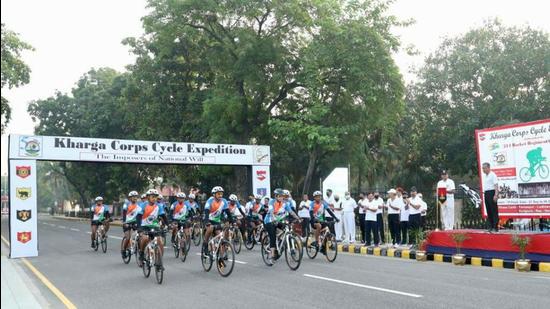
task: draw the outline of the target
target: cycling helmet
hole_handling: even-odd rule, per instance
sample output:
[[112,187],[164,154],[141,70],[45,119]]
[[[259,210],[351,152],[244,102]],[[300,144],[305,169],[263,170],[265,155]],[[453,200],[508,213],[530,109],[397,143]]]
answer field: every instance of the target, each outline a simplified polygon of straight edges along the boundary
[[186,194],[182,192],[178,192],[180,193],[177,193],[176,198],[186,198]]
[[283,189],[283,195],[286,196],[290,196],[290,191],[285,189],[284,191]]
[[322,192],[320,191],[316,191],[313,193],[313,197],[320,196],[322,196]]
[[159,193],[158,195],[158,199],[161,200],[164,198],[162,194]]
[[104,200],[103,197],[99,196],[98,195],[95,199],[95,202],[102,201]]
[[141,195],[141,199],[145,199],[147,196],[145,193]]
[[192,193],[188,195],[188,198],[194,200],[196,198],[195,194]]
[[234,194],[232,194],[229,196],[229,200],[235,202],[239,201],[238,200],[238,197]]
[[261,200],[262,198],[262,196],[258,194],[255,194],[254,197],[256,200]]
[[149,189],[146,194],[148,196],[152,195],[157,196],[159,196],[159,194],[157,190],[155,189]]
[[278,188],[274,190],[274,194],[275,196],[280,195],[284,195],[284,190],[283,190],[279,188]]
[[131,191],[130,193],[129,191],[128,197],[135,197],[139,196],[139,193],[136,191]]
[[224,192],[224,189],[220,186],[216,186],[212,189],[212,193],[214,194],[218,192]]

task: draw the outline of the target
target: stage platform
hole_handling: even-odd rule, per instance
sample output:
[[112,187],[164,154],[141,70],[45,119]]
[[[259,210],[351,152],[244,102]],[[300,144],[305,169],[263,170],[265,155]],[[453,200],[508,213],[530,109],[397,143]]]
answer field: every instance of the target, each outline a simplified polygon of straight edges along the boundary
[[[519,258],[519,249],[512,244],[512,236],[518,232],[506,230],[499,231],[498,233],[492,233],[482,230],[455,230],[451,231],[435,231],[431,232],[427,240],[426,250],[428,253],[450,255],[456,253],[456,247],[451,235],[453,233],[466,233],[468,238],[464,242],[461,249],[461,253],[465,254],[469,257],[478,257],[490,259],[492,258],[513,261]],[[536,262],[550,262],[550,233],[546,232],[519,232],[519,235],[532,238],[526,249],[526,258]]]

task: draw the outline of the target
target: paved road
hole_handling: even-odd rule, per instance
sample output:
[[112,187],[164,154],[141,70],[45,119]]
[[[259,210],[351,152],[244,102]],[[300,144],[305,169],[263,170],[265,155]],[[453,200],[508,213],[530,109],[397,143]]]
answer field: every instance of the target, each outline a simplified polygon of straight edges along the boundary
[[[166,250],[164,284],[158,285],[154,280],[154,274],[146,280],[133,260],[129,265],[123,264],[119,252],[121,227],[111,227],[108,254],[91,251],[90,246],[89,223],[61,220],[42,215],[39,219],[40,256],[29,260],[79,308],[178,308],[195,306],[199,308],[246,308],[256,306],[267,308],[357,308],[366,306],[424,308],[528,308],[550,303],[550,276],[544,273],[518,273],[513,270],[466,266],[459,267],[446,263],[425,262],[385,257],[361,256],[341,253],[333,265],[318,256],[314,261],[306,258],[297,272],[289,270],[284,260],[270,268],[263,264],[258,248],[237,255],[238,263],[229,279],[220,277],[215,268],[209,273],[205,273],[201,266],[197,248],[193,246],[188,260],[184,263],[174,258],[171,250]],[[7,238],[7,222],[2,220],[2,234]]]

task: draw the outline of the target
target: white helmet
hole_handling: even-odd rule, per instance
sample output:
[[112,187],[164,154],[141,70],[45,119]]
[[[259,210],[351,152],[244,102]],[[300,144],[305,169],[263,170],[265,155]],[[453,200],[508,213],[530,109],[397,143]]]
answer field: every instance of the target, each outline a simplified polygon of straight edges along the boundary
[[238,197],[234,194],[232,194],[229,196],[229,200],[232,201],[236,202],[238,201]]
[[141,195],[141,199],[145,199],[147,196],[145,193]]
[[188,198],[194,200],[196,198],[195,194],[192,193],[188,195]]
[[318,196],[322,196],[322,195],[321,191],[316,191],[313,193],[313,197]]
[[290,191],[285,189],[284,191],[283,189],[283,195],[286,196],[290,196]]
[[262,196],[258,194],[255,194],[254,197],[256,200],[261,200],[262,198]]
[[95,199],[95,202],[102,201],[104,200],[103,197],[99,196],[98,195]]
[[151,195],[155,195],[158,196],[159,194],[157,190],[155,189],[149,189],[146,193],[147,196]]
[[212,190],[211,192],[214,194],[218,192],[224,192],[224,189],[220,186],[215,186]]
[[136,191],[131,191],[130,193],[129,191],[128,197],[135,197],[139,196],[139,193]]
[[186,198],[186,194],[182,192],[178,192],[180,193],[177,193],[176,198]]
[[162,194],[159,193],[158,195],[158,199],[161,200],[164,198]]

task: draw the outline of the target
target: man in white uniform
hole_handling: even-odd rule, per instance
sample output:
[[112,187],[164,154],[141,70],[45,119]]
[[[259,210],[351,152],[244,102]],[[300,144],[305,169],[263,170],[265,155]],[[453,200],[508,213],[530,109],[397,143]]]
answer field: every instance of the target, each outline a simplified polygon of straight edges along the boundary
[[423,200],[423,196],[422,193],[418,193],[417,196],[420,200],[421,206],[421,222],[420,224],[422,229],[424,230],[425,228],[427,212],[427,203]]
[[349,243],[354,243],[356,235],[355,216],[354,210],[357,208],[357,204],[355,200],[351,197],[349,192],[345,192],[345,198],[342,204],[343,206],[344,240],[344,242]]
[[391,189],[388,191],[389,197],[386,204],[388,211],[388,222],[390,230],[390,234],[392,239],[392,244],[395,248],[401,241],[400,232],[400,212],[405,206],[402,199],[397,198],[397,192],[395,189]]
[[[335,200],[334,198],[332,189],[327,189],[326,192],[326,196],[324,199],[325,202],[329,205],[330,209],[334,212],[334,208]],[[325,212],[325,219],[327,222],[331,222],[334,221],[334,218],[333,218]],[[335,228],[335,226],[333,225],[329,225],[330,232],[336,235]]]
[[309,232],[310,226],[310,205],[311,203],[307,194],[304,194],[302,200],[299,205],[298,210],[298,215],[302,220],[302,235],[304,242]]
[[335,233],[337,242],[342,240],[343,228],[342,214],[343,210],[343,208],[342,201],[337,193],[334,196],[334,207],[333,211],[336,216],[337,220],[338,219],[336,223],[335,224]]
[[441,206],[441,219],[443,222],[443,230],[452,230],[454,227],[454,201],[455,185],[454,181],[449,178],[447,173],[444,169],[441,173],[441,179],[438,183],[436,188],[446,188],[446,200]]

